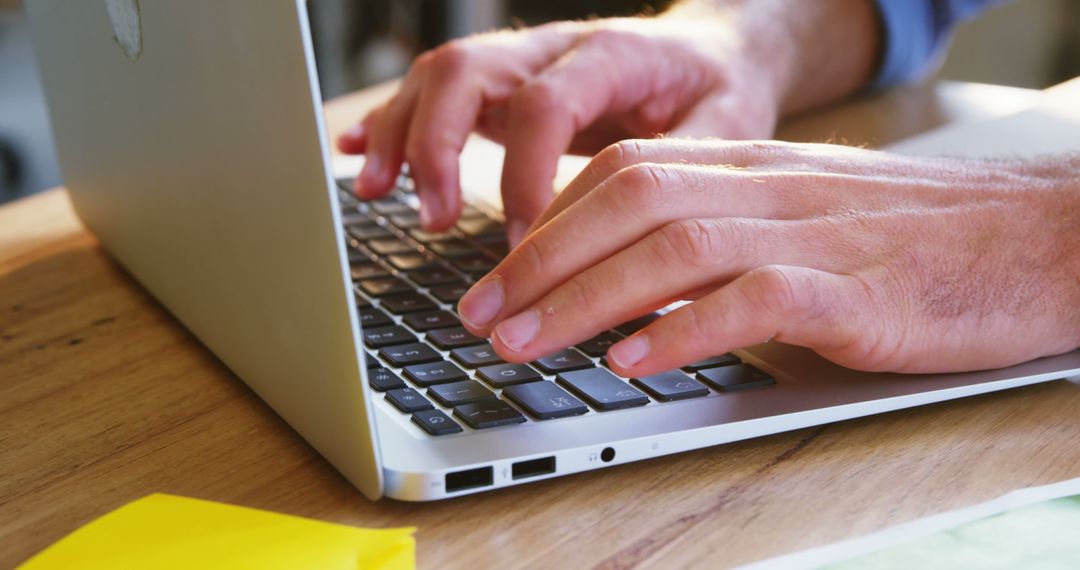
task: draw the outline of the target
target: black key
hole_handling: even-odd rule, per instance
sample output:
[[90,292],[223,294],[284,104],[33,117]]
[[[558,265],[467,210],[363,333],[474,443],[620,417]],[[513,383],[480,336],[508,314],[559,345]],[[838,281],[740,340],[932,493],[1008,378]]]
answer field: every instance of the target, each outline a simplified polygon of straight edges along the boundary
[[367,244],[371,250],[380,255],[391,255],[407,253],[413,253],[417,251],[412,245],[402,240],[395,238],[385,238],[383,239],[376,239],[368,241]]
[[583,414],[588,412],[588,408],[580,401],[552,382],[546,381],[537,381],[508,387],[503,391],[503,395],[526,410],[529,414],[538,419],[550,419]]
[[344,200],[344,195],[352,199],[352,195],[354,191],[354,177],[344,177],[342,178],[336,178],[337,187],[341,190],[340,194],[344,194],[342,202]]
[[418,213],[411,211],[406,213],[391,215],[389,219],[392,224],[400,228],[405,229],[418,228],[421,224]]
[[663,401],[670,401],[698,397],[707,395],[709,391],[705,386],[681,372],[673,370],[639,378],[635,378],[630,381],[657,399]]
[[399,315],[414,312],[429,310],[437,308],[437,305],[430,299],[416,292],[388,297],[381,298],[381,306],[394,314]]
[[456,361],[469,368],[475,368],[488,365],[502,363],[502,359],[495,352],[488,341],[480,345],[457,348],[451,351],[451,355]]
[[387,229],[371,221],[349,225],[346,230],[351,236],[358,240],[363,241],[379,239],[392,238],[393,234]]
[[729,353],[715,356],[684,366],[682,369],[688,372],[695,372],[704,369],[730,365],[742,362],[736,355]]
[[405,272],[429,269],[438,268],[439,266],[434,260],[422,254],[416,253],[411,253],[407,254],[397,254],[388,256],[387,260],[394,268]]
[[460,326],[460,321],[452,314],[446,311],[438,310],[405,315],[404,322],[413,328],[419,331],[423,331]]
[[392,404],[402,412],[409,413],[432,409],[434,406],[418,392],[411,388],[406,387],[387,391],[385,398]]
[[369,307],[358,310],[359,320],[362,328],[366,329],[386,326],[393,324],[392,320],[385,312],[373,307]]
[[409,284],[399,279],[390,277],[391,278],[381,278],[362,280],[357,282],[357,286],[365,293],[370,296],[377,298],[411,291],[414,289]]
[[494,398],[494,393],[479,383],[473,380],[466,380],[457,382],[432,386],[427,391],[428,395],[445,406],[452,407],[477,402],[485,399]]
[[432,330],[427,333],[426,339],[439,348],[445,350],[450,350],[456,348],[484,343],[485,339],[473,335],[462,327],[455,327],[453,328]]
[[661,316],[656,313],[648,314],[618,326],[615,330],[625,335],[629,336],[655,321]]
[[702,370],[697,373],[697,378],[718,390],[725,391],[734,391],[776,384],[774,378],[762,371],[752,366],[745,364],[738,364]]
[[487,244],[483,244],[484,247],[498,258],[500,259],[505,258],[508,254],[510,249],[508,243],[504,241]]
[[512,364],[508,363],[482,367],[478,371],[479,376],[492,386],[496,388],[501,388],[512,385],[542,380],[542,376],[536,371],[527,365],[523,364]]
[[607,370],[599,368],[561,373],[557,378],[558,382],[599,410],[606,411],[645,405],[649,401],[645,394],[623,381]]
[[594,362],[575,349],[569,348],[535,360],[535,364],[543,371],[549,374],[556,374],[560,372],[585,368],[594,366]]
[[613,332],[608,331],[600,334],[593,338],[578,345],[577,348],[589,356],[596,357],[604,356],[610,346],[620,341],[623,337]]
[[470,404],[465,404],[455,408],[453,414],[475,429],[480,429],[525,422],[525,418],[521,413],[501,400],[495,399],[486,399]]
[[376,348],[380,348],[397,344],[401,344],[413,342],[417,340],[414,335],[403,327],[396,325],[391,326],[367,329],[363,330],[363,335],[365,342],[369,347]]
[[388,271],[379,265],[374,263],[369,262],[367,263],[354,263],[350,265],[350,271],[351,277],[354,281],[372,278],[388,277],[390,275]]
[[463,283],[451,284],[430,288],[431,294],[444,303],[456,304],[469,289],[469,285]]
[[372,306],[370,301],[366,297],[356,294],[354,296],[357,309],[367,308]]
[[458,239],[457,236],[451,233],[434,233],[419,229],[413,229],[408,232],[413,238],[420,242],[425,244],[447,240]]
[[378,213],[389,216],[414,212],[413,208],[403,203],[392,197],[388,197],[377,201],[370,202],[371,208]]
[[404,369],[405,376],[418,385],[424,387],[442,383],[464,380],[468,378],[468,374],[453,364],[445,361],[439,361],[426,364],[420,364],[409,366]]
[[380,356],[396,367],[403,367],[415,364],[419,364],[438,361],[442,358],[440,354],[429,346],[421,343],[413,343],[409,344],[399,345],[380,348],[379,352]]
[[364,356],[365,360],[366,368],[370,370],[371,369],[381,367],[381,363],[369,354],[365,353]]
[[361,250],[356,247],[354,247],[352,243],[347,242],[347,256],[350,264],[363,264],[371,262],[372,258],[366,250]]
[[484,274],[492,270],[497,263],[484,255],[477,254],[453,258],[449,259],[450,263],[460,270],[467,273],[474,274]]
[[367,373],[369,384],[375,390],[380,392],[394,389],[403,388],[406,386],[403,380],[392,371],[381,367],[369,369]]
[[463,429],[443,412],[440,410],[434,409],[414,413],[411,419],[429,434],[434,436],[451,434],[463,431]]
[[467,255],[472,255],[480,253],[476,247],[461,239],[451,239],[428,244],[429,249],[439,255],[445,257],[459,257]]
[[437,267],[434,268],[422,269],[408,273],[408,277],[420,286],[427,287],[459,282],[460,278],[457,274],[448,269]]
[[457,226],[463,232],[471,236],[476,236],[505,234],[505,227],[500,223],[485,217],[477,217],[475,218],[462,219],[458,221]]

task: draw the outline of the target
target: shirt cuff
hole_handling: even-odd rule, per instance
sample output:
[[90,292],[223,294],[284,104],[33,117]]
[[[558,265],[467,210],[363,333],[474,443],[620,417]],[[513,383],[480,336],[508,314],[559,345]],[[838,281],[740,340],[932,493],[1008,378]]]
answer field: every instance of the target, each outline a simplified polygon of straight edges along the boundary
[[912,0],[875,0],[881,18],[883,35],[883,46],[880,67],[870,87],[877,89],[899,84],[910,83],[921,79],[937,60],[938,45],[941,39],[931,2]]

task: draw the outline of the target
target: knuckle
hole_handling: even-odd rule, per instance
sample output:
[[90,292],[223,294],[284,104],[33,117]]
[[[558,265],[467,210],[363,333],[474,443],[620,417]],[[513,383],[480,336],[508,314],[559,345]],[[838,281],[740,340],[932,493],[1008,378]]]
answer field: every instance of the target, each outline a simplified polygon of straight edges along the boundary
[[614,173],[644,160],[642,142],[637,139],[627,139],[610,145],[605,148],[592,160],[598,167],[608,172]]
[[778,317],[786,317],[796,312],[800,312],[807,308],[809,296],[807,287],[797,285],[796,281],[786,268],[778,266],[766,266],[754,270],[747,275],[748,281],[747,286],[743,289],[747,302],[752,310]]
[[511,113],[546,116],[556,114],[562,114],[568,111],[566,96],[561,96],[556,86],[547,81],[541,79],[527,83],[511,95],[509,106]]
[[424,63],[431,71],[443,74],[455,74],[463,71],[470,66],[475,58],[475,51],[466,40],[458,39],[447,42],[428,52],[429,56]]
[[538,239],[533,238],[525,240],[514,250],[520,262],[516,264],[519,267],[527,268],[528,272],[532,274],[541,274],[546,275],[550,270],[548,263],[549,256],[545,253],[544,248]]
[[692,219],[686,219],[668,224],[660,230],[659,235],[667,250],[683,263],[695,267],[704,267],[717,263],[721,249],[722,234],[726,233],[724,226],[716,220]]
[[561,287],[560,298],[558,302],[560,312],[570,311],[570,315],[577,316],[590,314],[600,291],[592,283],[589,279],[582,277],[576,277],[569,280]]

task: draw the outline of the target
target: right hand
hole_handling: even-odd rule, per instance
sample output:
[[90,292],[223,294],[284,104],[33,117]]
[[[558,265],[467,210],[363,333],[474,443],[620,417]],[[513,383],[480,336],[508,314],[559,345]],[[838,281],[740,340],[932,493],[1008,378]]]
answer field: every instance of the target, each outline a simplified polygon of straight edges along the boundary
[[489,33],[454,41],[419,56],[396,94],[337,141],[343,153],[366,153],[366,164],[357,179],[356,193],[364,199],[376,199],[388,193],[404,160],[408,162],[422,202],[422,219],[425,230],[447,230],[460,214],[459,154],[474,129],[507,147],[501,187],[510,243],[515,246],[551,201],[558,156],[567,152],[592,154],[618,140],[662,135],[723,137],[733,139],[770,137],[778,119],[782,90],[777,71],[785,66],[769,62],[785,50],[747,49],[762,42],[744,40],[728,16],[714,14],[697,17],[669,16],[555,23],[525,30]]

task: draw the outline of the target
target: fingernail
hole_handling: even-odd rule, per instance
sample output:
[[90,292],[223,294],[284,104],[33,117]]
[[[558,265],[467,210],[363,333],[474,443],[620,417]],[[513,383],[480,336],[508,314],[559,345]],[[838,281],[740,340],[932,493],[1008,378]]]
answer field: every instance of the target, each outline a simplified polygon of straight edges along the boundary
[[507,224],[507,235],[509,244],[511,248],[516,247],[523,239],[528,229],[529,225],[523,221],[518,219],[510,219]]
[[495,329],[495,333],[503,344],[515,352],[519,351],[531,342],[537,335],[540,329],[540,321],[538,311],[530,309],[500,323]]
[[647,356],[650,350],[650,343],[647,335],[642,334],[638,334],[622,341],[609,348],[607,356],[611,360],[618,366],[624,369],[628,369],[638,363]]
[[347,137],[353,139],[358,139],[363,137],[365,133],[365,129],[362,123],[358,123],[347,129],[343,134]]
[[492,278],[482,281],[470,289],[459,302],[458,306],[461,317],[471,325],[478,328],[488,325],[497,315],[501,309],[504,302],[505,294],[503,285],[500,278]]

